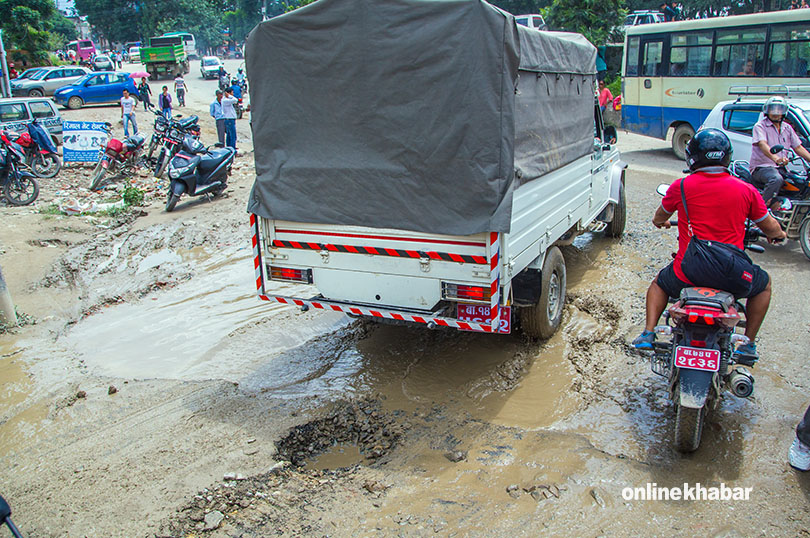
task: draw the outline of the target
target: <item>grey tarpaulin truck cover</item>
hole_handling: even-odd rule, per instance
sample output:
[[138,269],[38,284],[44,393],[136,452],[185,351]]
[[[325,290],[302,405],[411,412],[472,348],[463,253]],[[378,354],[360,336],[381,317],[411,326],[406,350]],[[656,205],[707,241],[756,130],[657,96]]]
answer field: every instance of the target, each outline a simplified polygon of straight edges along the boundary
[[250,82],[251,121],[257,177],[248,202],[248,211],[264,218],[301,222],[390,228],[455,235],[510,231],[512,192],[519,186],[590,153],[594,142],[594,86],[596,49],[578,34],[543,32],[516,25],[514,17],[481,0],[322,0],[259,24],[246,39],[246,67]]

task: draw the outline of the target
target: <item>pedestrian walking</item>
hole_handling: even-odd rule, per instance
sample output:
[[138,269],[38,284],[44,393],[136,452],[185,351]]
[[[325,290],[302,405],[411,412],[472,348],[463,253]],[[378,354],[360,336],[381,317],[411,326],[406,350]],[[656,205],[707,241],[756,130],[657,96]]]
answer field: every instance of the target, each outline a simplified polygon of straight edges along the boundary
[[121,51],[118,51],[115,56],[118,66],[118,69],[122,69],[122,55]]
[[233,96],[232,88],[227,88],[224,95],[221,100],[222,111],[223,113],[225,130],[226,146],[236,149],[236,118],[237,116],[235,106],[238,101],[238,99]]
[[178,102],[178,106],[185,106],[185,95],[188,90],[181,73],[179,71],[174,81],[175,90]]
[[226,132],[225,125],[225,121],[222,104],[223,92],[220,90],[216,90],[215,99],[210,106],[210,114],[215,121],[218,139],[219,143],[225,145],[225,136]]
[[162,113],[166,119],[171,119],[172,113],[172,98],[168,91],[168,87],[163,85],[162,92],[158,98],[158,106]]
[[124,125],[124,133],[125,137],[129,137],[128,124],[131,122],[134,131],[133,134],[138,134],[138,129],[135,114],[136,100],[130,96],[129,91],[125,89],[123,92],[123,96],[120,101],[122,110],[122,117]]
[[138,89],[139,98],[143,103],[145,111],[148,111],[151,104],[151,97],[152,93],[150,88],[147,82],[147,77],[143,77],[137,89]]

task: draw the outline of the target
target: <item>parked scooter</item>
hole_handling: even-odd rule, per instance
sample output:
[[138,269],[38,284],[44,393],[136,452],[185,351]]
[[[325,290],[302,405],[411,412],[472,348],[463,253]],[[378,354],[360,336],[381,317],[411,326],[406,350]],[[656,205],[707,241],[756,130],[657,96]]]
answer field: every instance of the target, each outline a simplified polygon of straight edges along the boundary
[[[781,145],[775,145],[770,150],[773,155],[787,150],[790,163],[798,166],[786,171],[784,183],[777,195],[777,199],[780,203],[780,208],[770,211],[774,218],[779,222],[789,239],[798,240],[806,257],[810,259],[810,166],[791,149],[785,148]],[[744,161],[733,161],[728,169],[732,174],[749,183],[753,183],[748,162]]]
[[24,148],[25,161],[31,168],[36,176],[43,178],[47,178],[54,177],[61,169],[62,164],[58,154],[57,149],[46,130],[34,119],[27,127],[28,131],[20,134],[14,141]]
[[11,519],[11,511],[10,507],[4,498],[0,495],[0,527],[5,524],[9,530],[15,538],[22,538],[22,535],[14,524]]
[[128,175],[133,169],[141,164],[140,154],[143,147],[145,139],[143,135],[135,134],[122,141],[111,137],[112,125],[108,121],[105,125],[105,130],[108,136],[108,141],[100,147],[100,155],[98,163],[94,169],[90,185],[90,190],[97,190],[108,173],[120,175]]
[[227,187],[227,181],[236,153],[236,149],[222,147],[218,143],[214,149],[206,148],[198,139],[187,135],[183,142],[181,150],[172,159],[169,165],[168,174],[171,181],[169,188],[166,207],[166,212],[172,212],[183,193],[192,196],[209,195],[216,196],[222,193]]
[[3,130],[0,134],[0,184],[4,196],[10,204],[20,206],[31,204],[35,201],[39,193],[39,185],[30,169],[25,163],[25,155],[22,147],[11,140],[18,135]]
[[[198,116],[194,115],[187,118],[181,119],[172,118],[169,123],[163,134],[162,145],[154,167],[154,173],[156,178],[161,178],[166,170],[172,158],[181,149],[185,137],[190,135],[195,138],[199,138],[201,130],[198,124]],[[181,118],[181,115],[177,115],[176,118]]]
[[[682,290],[678,298],[669,298],[675,303],[662,315],[665,323],[654,328],[658,336],[671,337],[669,341],[654,341],[650,367],[654,373],[666,378],[670,396],[676,406],[675,447],[682,452],[693,452],[699,447],[706,415],[717,406],[721,390],[729,390],[739,398],[748,398],[753,394],[754,378],[747,368],[754,365],[757,357],[733,353],[737,345],[748,344],[748,338],[734,329],[744,324],[745,307],[730,292],[706,287],[689,287]],[[764,252],[763,246],[752,244],[759,235],[758,230],[748,228],[745,235],[745,248],[754,252]],[[658,194],[665,195],[668,185],[659,185]],[[674,228],[678,222],[671,221]]]

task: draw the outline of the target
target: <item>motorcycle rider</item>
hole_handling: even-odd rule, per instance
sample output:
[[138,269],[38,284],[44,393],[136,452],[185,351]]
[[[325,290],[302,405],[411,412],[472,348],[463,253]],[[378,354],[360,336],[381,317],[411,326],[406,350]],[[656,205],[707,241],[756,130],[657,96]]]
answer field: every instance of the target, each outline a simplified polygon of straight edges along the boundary
[[752,140],[752,152],[750,160],[751,179],[755,187],[762,190],[762,196],[767,206],[774,210],[774,198],[782,186],[787,173],[785,167],[789,161],[784,151],[775,155],[770,152],[771,147],[775,145],[781,145],[787,148],[791,148],[806,161],[810,161],[810,152],[802,146],[801,141],[790,124],[784,120],[788,110],[787,102],[781,96],[773,96],[767,100],[763,108],[763,117],[754,125]]
[[243,86],[245,81],[246,77],[243,71],[243,68],[238,68],[238,71],[236,77],[236,83],[240,85],[241,86]]
[[[691,174],[685,178],[676,180],[668,189],[652,220],[657,228],[670,228],[670,217],[683,208],[680,184],[686,180],[685,194],[692,228],[701,239],[732,244],[742,249],[745,232],[745,220],[750,219],[767,235],[769,242],[779,242],[787,237],[778,223],[768,212],[758,192],[749,184],[729,174],[727,167],[730,163],[732,151],[730,140],[721,130],[708,128],[700,131],[689,142],[686,149],[687,161]],[[646,297],[646,329],[632,342],[636,349],[652,349],[656,337],[654,328],[667,305],[669,297],[678,297],[682,288],[702,285],[701,282],[690,282],[681,269],[681,262],[691,237],[687,218],[678,218],[679,246],[675,259],[658,274],[649,287]],[[739,347],[736,352],[757,357],[755,338],[768,310],[771,294],[771,283],[768,273],[755,265],[750,291],[747,295],[745,335],[749,338],[749,343]]]

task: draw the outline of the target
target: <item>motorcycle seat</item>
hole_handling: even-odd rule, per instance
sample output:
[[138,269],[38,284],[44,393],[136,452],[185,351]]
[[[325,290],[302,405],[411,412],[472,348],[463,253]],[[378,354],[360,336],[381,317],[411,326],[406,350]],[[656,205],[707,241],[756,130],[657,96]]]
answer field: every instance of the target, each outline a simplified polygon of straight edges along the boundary
[[734,304],[735,300],[733,295],[725,291],[706,287],[689,287],[682,289],[679,300],[683,306],[698,306],[719,309],[726,313]]
[[199,118],[196,114],[187,118],[182,119],[177,121],[177,125],[182,129],[186,129],[193,125],[197,123]]
[[125,140],[125,144],[131,148],[135,148],[143,145],[145,140],[144,135],[136,134],[129,137]]
[[199,166],[201,173],[206,173],[213,170],[235,153],[231,148],[216,148],[209,151],[209,153],[204,157]]

